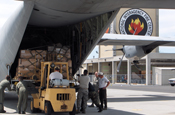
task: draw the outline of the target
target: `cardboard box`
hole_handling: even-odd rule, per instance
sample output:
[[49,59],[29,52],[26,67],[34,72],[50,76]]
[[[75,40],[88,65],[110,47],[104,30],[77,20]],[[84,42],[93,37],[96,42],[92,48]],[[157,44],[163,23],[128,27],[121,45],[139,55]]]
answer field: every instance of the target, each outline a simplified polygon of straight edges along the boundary
[[63,73],[62,74],[64,79],[67,79],[67,73],[65,72]]
[[23,68],[33,69],[36,68],[37,63],[38,63],[36,59],[19,59],[18,63],[18,67]]
[[62,50],[58,53],[63,55],[66,54],[66,51],[67,50],[61,49]]
[[55,47],[53,46],[48,46],[48,52],[53,52]]
[[43,59],[45,61],[47,53],[47,51],[43,50],[35,50],[35,58],[39,59]]
[[66,71],[67,68],[66,65],[63,65],[62,67],[62,71]]
[[48,47],[47,61],[54,61],[67,62],[70,58],[71,60],[71,57],[70,48],[66,46],[61,47],[63,46],[60,44],[55,45],[57,46],[48,46]]
[[69,47],[65,46],[63,46],[62,49],[66,50],[66,51],[70,49]]
[[59,54],[57,54],[56,57],[57,61],[58,61],[62,60],[60,59],[64,57],[63,55]]
[[68,48],[67,53],[70,53],[71,55],[71,50],[69,49]]
[[69,73],[72,74],[72,67],[69,67]]
[[67,59],[71,59],[71,55],[68,51],[65,55],[65,56]]
[[35,58],[35,51],[33,50],[21,50],[20,53],[20,58],[25,58],[23,59],[28,58]]
[[28,77],[28,78],[32,79],[32,76],[35,75],[36,71],[35,73],[35,69],[30,69],[32,68],[28,69],[30,68],[24,68],[18,67],[18,73],[17,71],[18,76]]
[[56,53],[60,53],[61,52],[61,48],[56,48],[55,51]]
[[56,44],[57,49],[58,48],[61,48],[63,46],[61,45],[63,44],[60,43]]
[[71,67],[72,67],[72,60],[68,60],[68,66]]
[[60,59],[60,62],[67,62],[67,58],[65,57],[64,57]]
[[21,50],[20,53],[20,58],[27,59],[33,59],[31,58],[35,59],[33,58],[41,59],[45,59],[46,57],[47,51],[43,50]]

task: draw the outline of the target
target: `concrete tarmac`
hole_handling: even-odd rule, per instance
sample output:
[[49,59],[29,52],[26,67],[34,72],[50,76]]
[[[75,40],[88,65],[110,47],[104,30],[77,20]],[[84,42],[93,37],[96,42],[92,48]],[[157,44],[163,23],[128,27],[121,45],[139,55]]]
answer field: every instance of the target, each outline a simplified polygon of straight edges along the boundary
[[[135,85],[115,84],[114,85],[110,85],[107,90],[108,104],[108,109],[103,111],[100,113],[96,112],[98,111],[96,107],[87,107],[86,111],[86,115],[175,115],[175,87],[169,86],[155,86]],[[5,97],[4,106],[5,104],[5,109],[8,113],[0,113],[0,115],[12,115],[10,114],[19,115],[16,113],[16,107],[18,98],[15,92],[9,92],[11,93],[6,92]],[[39,115],[44,115],[44,113],[38,113],[32,114],[30,111],[30,98],[28,101],[28,106],[26,114]],[[63,115],[70,115],[67,113],[55,113],[52,115],[58,115],[56,114]],[[88,105],[90,105],[92,100],[88,100]],[[78,115],[84,115],[82,113]]]

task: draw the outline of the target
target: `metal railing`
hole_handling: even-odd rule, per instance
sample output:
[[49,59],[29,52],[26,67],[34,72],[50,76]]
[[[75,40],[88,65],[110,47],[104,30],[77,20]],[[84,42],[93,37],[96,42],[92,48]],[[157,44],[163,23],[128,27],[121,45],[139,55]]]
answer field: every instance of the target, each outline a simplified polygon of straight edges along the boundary
[[[105,77],[107,77],[110,81],[112,84],[112,77],[114,79],[114,83],[127,83],[128,78],[127,74],[123,74],[111,75],[107,74],[109,75],[105,75]],[[131,83],[142,84],[146,84],[146,74],[131,74]],[[152,84],[152,75],[150,75],[151,79],[150,77],[150,84]]]
[[[127,74],[120,74],[114,75],[110,74],[106,74],[103,76],[107,77],[110,82],[111,82],[112,84],[114,79],[114,83],[127,83],[128,78]],[[131,74],[131,83],[140,84],[146,84],[146,74]],[[93,83],[93,78],[94,80],[95,75],[89,75],[90,79],[90,82]],[[152,75],[150,75],[151,77],[150,84],[152,84]]]
[[[144,74],[131,74],[131,83],[144,84],[146,83],[146,75]],[[127,78],[128,80],[127,74],[118,74],[116,78],[115,82],[120,83],[127,83]]]

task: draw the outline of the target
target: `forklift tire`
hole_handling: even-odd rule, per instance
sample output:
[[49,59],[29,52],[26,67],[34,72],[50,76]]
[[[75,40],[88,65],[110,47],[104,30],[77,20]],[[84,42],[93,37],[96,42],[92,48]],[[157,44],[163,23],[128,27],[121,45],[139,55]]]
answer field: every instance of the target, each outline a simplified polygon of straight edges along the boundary
[[76,113],[76,108],[75,103],[72,111],[73,112],[69,112],[69,115],[75,115]]
[[39,111],[39,109],[35,108],[34,107],[33,99],[31,99],[31,104],[30,109],[32,113],[35,113]]
[[45,114],[46,115],[51,115],[52,111],[52,107],[50,102],[47,101],[45,104],[44,110]]

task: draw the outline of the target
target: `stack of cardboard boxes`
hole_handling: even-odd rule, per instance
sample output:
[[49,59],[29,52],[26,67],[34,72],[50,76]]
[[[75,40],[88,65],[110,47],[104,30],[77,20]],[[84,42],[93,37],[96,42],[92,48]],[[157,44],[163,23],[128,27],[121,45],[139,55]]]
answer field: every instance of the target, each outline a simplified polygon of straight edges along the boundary
[[[72,77],[72,66],[71,55],[70,48],[65,46],[60,45],[62,44],[58,44],[54,46],[48,46],[47,56],[47,60],[49,61],[58,62],[68,62],[69,74],[69,78],[71,81]],[[62,73],[64,78],[68,77],[67,76],[66,69],[65,71],[66,67],[62,66],[64,67],[61,67]]]
[[[71,81],[72,77],[72,66],[71,55],[70,48],[65,46],[61,47],[63,46],[60,44],[53,46],[48,46],[48,50],[21,50],[20,53],[20,59],[18,61],[18,66],[16,71],[16,75],[14,79],[16,79],[20,76],[23,76],[25,79],[32,80],[40,81],[41,71],[41,62],[45,61],[62,62],[68,62],[69,70],[69,78]],[[66,68],[64,65],[62,68],[61,66],[62,73],[64,78],[66,78],[67,77]]]
[[22,76],[26,79],[31,80],[31,79],[38,80],[40,79],[41,71],[40,73],[41,66],[40,62],[44,61],[46,60],[46,56],[47,52],[44,50],[21,50],[20,53],[20,57],[18,61],[18,66],[16,70],[16,75],[15,79],[16,79],[20,76]]

